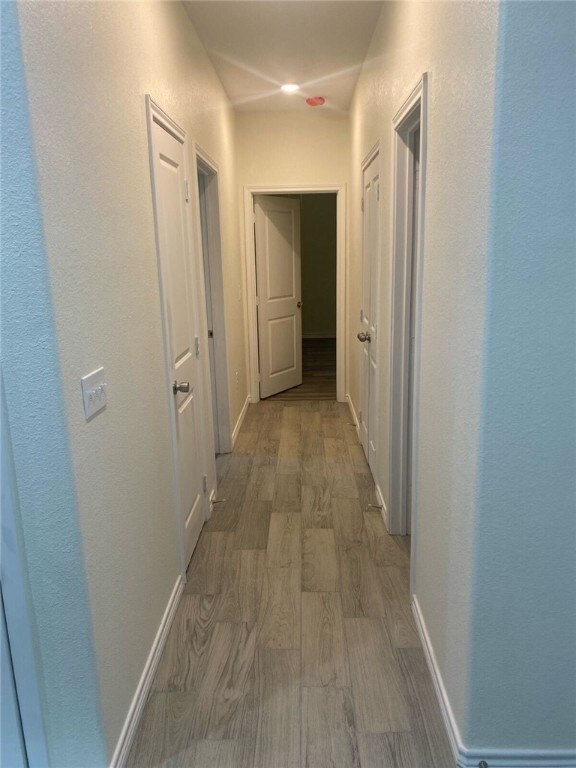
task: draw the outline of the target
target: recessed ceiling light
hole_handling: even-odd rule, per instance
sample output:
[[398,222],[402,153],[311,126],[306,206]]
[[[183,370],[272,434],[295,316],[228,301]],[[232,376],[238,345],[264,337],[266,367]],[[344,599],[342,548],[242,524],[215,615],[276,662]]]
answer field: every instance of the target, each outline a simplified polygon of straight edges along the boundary
[[290,93],[295,92],[299,90],[299,85],[291,83],[287,83],[289,84],[284,84],[281,86],[281,90],[287,93]]

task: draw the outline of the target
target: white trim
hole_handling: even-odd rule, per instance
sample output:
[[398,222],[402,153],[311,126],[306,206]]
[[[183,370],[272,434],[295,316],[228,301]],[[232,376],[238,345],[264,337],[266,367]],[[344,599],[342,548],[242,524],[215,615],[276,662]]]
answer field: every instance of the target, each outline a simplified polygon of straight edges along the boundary
[[484,760],[490,768],[576,768],[576,750],[553,750],[474,748],[468,748],[463,744],[460,732],[454,715],[422,613],[417,596],[413,594],[411,603],[415,622],[440,708],[457,768],[478,768],[479,762]]
[[249,397],[251,402],[259,402],[259,378],[257,316],[256,301],[256,269],[255,265],[254,210],[253,197],[257,195],[270,194],[296,194],[323,193],[336,194],[337,202],[337,270],[336,306],[337,320],[337,346],[336,357],[337,401],[345,402],[346,329],[346,277],[347,261],[346,238],[346,185],[340,184],[327,185],[305,184],[303,185],[268,185],[264,186],[252,185],[244,187],[244,221],[246,264],[246,304],[247,308],[246,319],[247,324],[246,331],[248,343],[249,381]]
[[27,566],[19,522],[20,514],[18,505],[17,486],[12,460],[12,453],[3,387],[2,382],[1,445],[0,453],[2,498],[0,563],[1,567],[1,590],[16,691],[24,740],[29,764],[35,768],[49,767],[48,739],[43,717],[39,670],[41,668],[35,645],[34,615],[27,583]]
[[380,140],[378,140],[368,152],[363,159],[361,165],[362,174],[373,160],[379,155],[380,151]]
[[460,733],[448,697],[436,659],[417,596],[412,594],[411,604],[417,629],[422,645],[427,664],[430,672],[434,688],[446,729],[451,749],[456,761],[459,751],[459,747],[462,743]]
[[389,518],[388,509],[385,501],[380,487],[378,483],[375,483],[375,487],[376,497],[378,502],[381,507],[381,511],[382,517],[385,527],[388,532],[389,528]]
[[247,397],[238,418],[235,426],[232,433],[232,449],[234,446],[237,438],[246,414],[249,405],[251,401],[250,397]]
[[359,422],[357,414],[355,410],[353,402],[350,395],[346,393],[346,401],[348,404],[351,414],[355,427],[358,438],[360,441],[360,433]]
[[[415,341],[413,365],[413,399],[411,455],[412,477],[412,525],[411,590],[413,592],[417,542],[417,468],[418,414],[421,346],[421,306],[423,270],[427,135],[427,74],[425,73],[393,118],[392,165],[392,244],[391,284],[392,288],[391,315],[389,420],[390,425],[389,462],[390,492],[390,534],[403,535],[407,532],[406,483],[407,422],[408,416],[407,405],[409,337],[410,289],[414,289],[415,315]],[[420,128],[420,188],[418,204],[418,245],[415,257],[413,287],[408,254],[411,249],[411,236],[406,228],[411,207],[410,150],[405,138],[415,129],[417,124]]]
[[119,738],[109,768],[122,768],[126,762],[153,680],[165,643],[177,609],[180,597],[184,589],[184,579],[180,574],[177,578],[146,661]]
[[[212,179],[214,185],[206,195],[206,214],[208,230],[208,258],[210,265],[210,276],[212,311],[212,318],[214,326],[214,357],[216,376],[215,386],[217,397],[217,410],[218,434],[214,436],[217,447],[217,453],[229,453],[232,449],[231,422],[229,400],[229,379],[223,274],[221,250],[221,216],[219,190],[219,172],[217,163],[201,148],[199,144],[195,142],[195,173]],[[197,234],[202,255],[201,217],[198,194],[198,204],[195,211]],[[205,279],[203,267],[204,259],[201,259],[202,271],[205,286]],[[198,182],[196,177],[195,182],[196,193]],[[206,344],[210,343],[206,334]]]

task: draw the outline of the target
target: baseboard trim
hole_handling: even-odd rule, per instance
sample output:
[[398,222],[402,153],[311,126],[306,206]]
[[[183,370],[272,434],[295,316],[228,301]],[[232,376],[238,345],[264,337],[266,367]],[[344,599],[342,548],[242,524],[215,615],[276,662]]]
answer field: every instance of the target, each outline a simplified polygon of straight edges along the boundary
[[387,531],[389,531],[389,515],[386,503],[383,496],[382,492],[378,483],[375,483],[375,488],[377,500],[381,507],[381,511],[384,524]]
[[354,422],[358,439],[360,439],[359,424],[358,418],[351,398],[349,394],[346,394],[345,398],[350,410],[353,422]]
[[576,751],[539,751],[528,749],[517,750],[468,748],[464,746],[447,694],[417,597],[415,594],[412,599],[412,609],[425,656],[432,679],[435,692],[444,721],[457,768],[478,768],[480,761],[485,761],[489,768],[576,768]]
[[250,398],[248,395],[237,420],[236,424],[232,433],[232,449],[233,449],[240,430],[247,411],[248,407],[250,403]]
[[153,680],[179,601],[184,588],[184,580],[180,574],[176,581],[155,637],[132,701],[110,764],[110,768],[123,768],[129,753]]
[[434,652],[422,613],[419,604],[417,596],[413,594],[412,601],[412,608],[418,633],[422,644],[425,657],[432,679],[434,688],[440,707],[455,760],[459,758],[461,739],[459,731],[436,660]]

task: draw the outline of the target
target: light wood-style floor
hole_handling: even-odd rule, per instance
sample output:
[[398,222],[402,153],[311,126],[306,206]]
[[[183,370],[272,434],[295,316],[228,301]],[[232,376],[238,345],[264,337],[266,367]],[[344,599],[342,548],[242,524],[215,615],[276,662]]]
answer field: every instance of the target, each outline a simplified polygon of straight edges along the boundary
[[200,538],[189,568],[188,579],[128,761],[130,768],[162,767],[182,768],[453,768],[454,764],[408,601],[409,546],[405,539],[388,536],[375,506],[374,486],[346,406],[332,401],[286,402],[266,401],[250,406],[233,454],[218,457],[220,499]]

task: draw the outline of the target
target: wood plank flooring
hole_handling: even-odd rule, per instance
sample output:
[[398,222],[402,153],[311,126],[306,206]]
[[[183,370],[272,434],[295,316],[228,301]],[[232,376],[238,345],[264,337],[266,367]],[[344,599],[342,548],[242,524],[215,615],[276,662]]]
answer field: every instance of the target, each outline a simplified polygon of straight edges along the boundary
[[233,453],[218,458],[220,500],[203,531],[190,564],[187,581],[128,760],[127,768],[454,768],[454,763],[408,602],[409,547],[405,539],[388,536],[377,508],[372,477],[361,452],[347,406],[328,400],[289,402],[269,400],[250,406]]
[[324,339],[302,338],[302,384],[274,395],[268,400],[298,401],[314,399],[329,400],[335,400],[336,396],[336,339],[332,338]]

